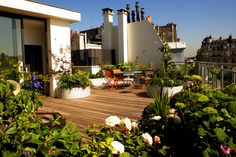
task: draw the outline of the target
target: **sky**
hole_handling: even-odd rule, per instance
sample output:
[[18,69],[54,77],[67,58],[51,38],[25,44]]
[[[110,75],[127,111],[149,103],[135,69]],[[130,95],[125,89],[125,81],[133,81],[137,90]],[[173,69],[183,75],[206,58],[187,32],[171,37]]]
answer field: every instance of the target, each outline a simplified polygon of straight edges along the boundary
[[80,31],[89,29],[101,26],[103,22],[102,9],[108,7],[114,9],[114,25],[117,25],[117,10],[126,7],[126,4],[130,4],[131,10],[135,10],[135,2],[139,1],[140,8],[145,8],[145,16],[151,16],[153,21],[154,25],[165,25],[171,22],[177,24],[177,35],[180,39],[182,41],[186,43],[187,47],[185,51],[187,57],[196,55],[197,49],[199,49],[201,45],[202,40],[207,36],[211,35],[215,38],[232,36],[236,38],[236,0],[138,0],[70,0],[34,0],[39,2],[64,8],[80,12],[81,14],[81,21],[71,25],[71,29]]

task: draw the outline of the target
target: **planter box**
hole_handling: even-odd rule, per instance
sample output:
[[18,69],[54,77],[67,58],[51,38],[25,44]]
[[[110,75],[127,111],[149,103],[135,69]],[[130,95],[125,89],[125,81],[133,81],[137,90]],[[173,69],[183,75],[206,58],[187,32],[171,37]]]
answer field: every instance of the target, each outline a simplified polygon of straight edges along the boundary
[[87,87],[83,89],[84,88],[80,88],[64,89],[57,89],[57,97],[63,99],[74,99],[87,97],[91,95],[90,89],[90,85],[89,87]]
[[[163,94],[166,93],[168,93],[168,97],[170,97],[179,92],[183,89],[183,86],[177,86],[173,87],[163,87]],[[160,92],[161,88],[162,87],[154,86],[150,86],[152,87],[147,87],[147,96],[151,97],[155,97],[157,94],[158,93]]]
[[107,84],[107,80],[104,78],[98,78],[94,79],[90,79],[92,86],[95,87],[103,86]]

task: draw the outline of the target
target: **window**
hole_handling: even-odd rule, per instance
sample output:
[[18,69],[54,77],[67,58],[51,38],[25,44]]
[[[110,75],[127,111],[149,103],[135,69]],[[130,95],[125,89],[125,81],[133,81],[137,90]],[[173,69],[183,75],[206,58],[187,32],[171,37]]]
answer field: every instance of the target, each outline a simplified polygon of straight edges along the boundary
[[21,25],[21,21],[20,19],[5,17],[0,16],[0,54],[4,54],[4,56],[15,57],[19,57],[17,58],[22,59],[22,42]]

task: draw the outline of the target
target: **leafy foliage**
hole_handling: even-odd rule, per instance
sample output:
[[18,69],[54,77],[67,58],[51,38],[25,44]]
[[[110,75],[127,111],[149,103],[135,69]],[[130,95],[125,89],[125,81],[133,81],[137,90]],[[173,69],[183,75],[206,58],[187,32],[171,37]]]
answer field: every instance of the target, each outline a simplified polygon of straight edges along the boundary
[[[159,136],[163,139],[161,143],[170,147],[168,154],[176,156],[193,156],[224,156],[229,151],[220,151],[221,146],[222,149],[226,147],[230,149],[229,153],[233,154],[236,146],[236,136],[235,132],[236,128],[235,107],[236,101],[236,97],[228,96],[231,94],[224,94],[221,90],[211,89],[202,81],[201,77],[195,75],[187,77],[189,83],[184,90],[178,93],[171,98],[169,106],[170,106],[169,114],[158,121],[155,120],[151,117],[144,117],[141,121],[141,127],[143,131],[149,131],[153,135],[159,132]],[[148,109],[148,114],[157,116],[161,114],[156,106],[152,105],[153,109],[147,107],[144,111]],[[227,90],[222,90],[226,93]]]
[[57,84],[58,88],[64,89],[63,88],[71,89],[76,87],[80,87],[84,88],[89,86],[91,83],[89,79],[89,73],[87,72],[78,70],[78,71],[72,74],[73,73],[65,73],[61,75],[58,79],[58,83]]
[[14,79],[19,80],[21,76],[21,74],[20,76],[19,65],[18,58],[16,57],[10,57],[6,56],[3,54],[1,55],[0,56],[0,77],[5,79],[16,80]]
[[160,52],[163,54],[162,61],[161,65],[157,72],[155,74],[153,79],[149,82],[149,86],[152,86],[157,85],[163,87],[171,87],[176,86],[181,84],[181,82],[179,80],[182,78],[181,71],[177,69],[177,67],[172,59],[172,54],[171,49],[166,42],[164,45],[159,48]]
[[79,154],[80,149],[79,145],[81,137],[79,135],[76,127],[70,124],[66,125],[67,126],[58,127],[58,118],[52,119],[52,123],[51,126],[46,125],[42,122],[40,117],[36,113],[38,109],[43,104],[39,100],[39,93],[34,91],[26,90],[22,90],[15,96],[12,91],[14,90],[14,86],[2,79],[0,81],[0,140],[0,151],[1,156],[5,157],[36,156],[75,156]]
[[112,127],[109,127],[103,124],[98,125],[94,125],[87,129],[87,133],[89,137],[87,141],[87,145],[81,149],[86,155],[83,156],[113,156],[112,151],[114,148],[110,145],[112,141],[118,141],[122,143],[124,145],[125,151],[125,152],[119,155],[122,157],[141,156],[146,157],[160,155],[164,155],[166,154],[166,150],[168,150],[168,147],[164,146],[165,147],[160,147],[160,141],[154,140],[154,143],[152,144],[147,143],[142,136],[142,132],[139,130],[138,126],[134,126],[131,130],[127,129],[125,124],[121,122],[121,123],[116,125]]

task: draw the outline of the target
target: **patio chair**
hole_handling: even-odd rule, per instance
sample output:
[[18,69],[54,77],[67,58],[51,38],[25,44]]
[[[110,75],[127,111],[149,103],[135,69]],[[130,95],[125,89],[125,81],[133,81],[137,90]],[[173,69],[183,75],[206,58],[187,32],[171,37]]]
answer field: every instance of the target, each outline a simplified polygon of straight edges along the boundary
[[152,80],[154,74],[153,70],[147,70],[144,72],[144,76],[142,77],[141,78],[144,84],[147,85],[149,82],[150,81]]
[[134,71],[124,71],[123,74],[123,85],[126,86],[124,85],[129,85],[133,86],[134,84],[134,78],[135,74],[134,76]]
[[123,83],[123,74],[121,70],[119,69],[113,69],[113,87],[117,87],[115,88],[119,87],[120,84]]

